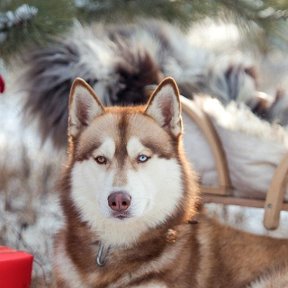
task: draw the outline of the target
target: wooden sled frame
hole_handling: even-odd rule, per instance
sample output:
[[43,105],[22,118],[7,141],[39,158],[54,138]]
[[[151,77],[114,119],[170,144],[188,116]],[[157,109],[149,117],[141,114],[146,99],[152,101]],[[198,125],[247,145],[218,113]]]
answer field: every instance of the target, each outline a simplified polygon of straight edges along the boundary
[[226,158],[221,141],[211,121],[202,109],[197,106],[191,101],[181,96],[182,110],[193,120],[203,133],[210,147],[215,160],[215,163],[218,176],[218,186],[214,187],[201,186],[201,191],[203,194],[204,203],[220,203],[226,205],[236,205],[249,207],[264,208],[264,216],[263,223],[266,229],[276,229],[279,225],[281,209],[288,211],[288,203],[284,203],[284,196],[288,178],[288,152],[283,158],[276,169],[269,188],[267,192],[265,201],[251,198],[236,197],[232,195],[233,189],[229,174],[229,172]]

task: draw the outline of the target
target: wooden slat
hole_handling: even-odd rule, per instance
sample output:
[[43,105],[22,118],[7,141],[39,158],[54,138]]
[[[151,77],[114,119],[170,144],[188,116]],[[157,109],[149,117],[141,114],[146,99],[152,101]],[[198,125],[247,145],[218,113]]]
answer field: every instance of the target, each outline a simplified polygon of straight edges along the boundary
[[[227,205],[233,205],[250,207],[259,208],[264,208],[265,206],[265,200],[261,200],[248,198],[242,198],[227,196],[213,195],[205,194],[204,193],[203,198],[204,203],[215,203]],[[281,206],[281,210],[283,210],[288,211],[288,203],[282,203]]]
[[287,184],[288,168],[288,153],[282,160],[275,171],[273,176],[272,181],[266,196],[265,209],[264,218],[263,223],[264,221],[264,226],[268,229],[275,229],[278,227],[280,218],[280,213],[283,206],[284,197]]
[[210,186],[200,185],[200,190],[202,194],[206,194],[221,195],[226,195],[224,196],[233,195],[230,191],[232,190],[227,187]]
[[[218,176],[219,186],[215,191],[216,194],[228,195],[227,194],[231,186],[231,182],[227,163],[225,154],[222,147],[222,144],[215,129],[210,120],[207,116],[200,108],[195,105],[195,103],[181,96],[181,102],[183,111],[188,114],[195,123],[200,129],[207,140],[213,154],[215,162],[217,172]],[[214,193],[214,189],[212,189],[210,193]]]

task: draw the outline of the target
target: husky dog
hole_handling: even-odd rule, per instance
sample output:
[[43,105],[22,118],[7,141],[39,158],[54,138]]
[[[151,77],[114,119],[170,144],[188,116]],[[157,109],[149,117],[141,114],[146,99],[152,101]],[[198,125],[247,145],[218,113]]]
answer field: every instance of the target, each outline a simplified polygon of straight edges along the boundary
[[61,183],[61,201],[66,221],[64,228],[57,236],[55,243],[55,258],[54,267],[55,285],[62,288],[109,287],[118,288],[143,287],[164,288],[173,287],[177,288],[242,287],[288,287],[287,265],[288,253],[288,241],[253,235],[224,226],[205,216],[200,210],[197,180],[185,157],[182,145],[182,121],[178,87],[172,78],[167,78],[162,81],[153,93],[147,105],[129,107],[104,107],[91,87],[83,80],[78,78],[74,82],[70,93],[68,131],[69,136],[68,161]]

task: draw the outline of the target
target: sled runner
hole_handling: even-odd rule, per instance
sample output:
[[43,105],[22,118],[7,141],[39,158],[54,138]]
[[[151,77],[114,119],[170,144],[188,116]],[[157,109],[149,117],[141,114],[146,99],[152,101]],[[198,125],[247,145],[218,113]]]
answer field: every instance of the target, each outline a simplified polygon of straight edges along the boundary
[[266,229],[275,229],[279,226],[280,211],[284,210],[288,211],[288,203],[284,201],[284,197],[288,174],[288,154],[287,152],[276,168],[267,192],[266,197],[262,199],[250,197],[237,196],[234,192],[235,189],[231,181],[226,155],[220,138],[210,118],[200,106],[191,101],[183,97],[181,98],[183,113],[193,121],[202,132],[209,145],[215,162],[215,167],[217,174],[218,185],[208,186],[202,183],[201,188],[203,195],[204,202],[209,203],[220,203],[226,205],[235,205],[260,208],[264,208],[265,212],[263,222]]

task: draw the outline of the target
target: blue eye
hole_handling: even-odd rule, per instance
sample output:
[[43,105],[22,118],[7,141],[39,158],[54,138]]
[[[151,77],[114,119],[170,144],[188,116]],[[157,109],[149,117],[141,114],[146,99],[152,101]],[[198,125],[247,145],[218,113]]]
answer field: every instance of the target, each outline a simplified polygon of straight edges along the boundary
[[143,163],[150,159],[151,158],[143,154],[140,154],[137,158],[137,162],[139,163]]

